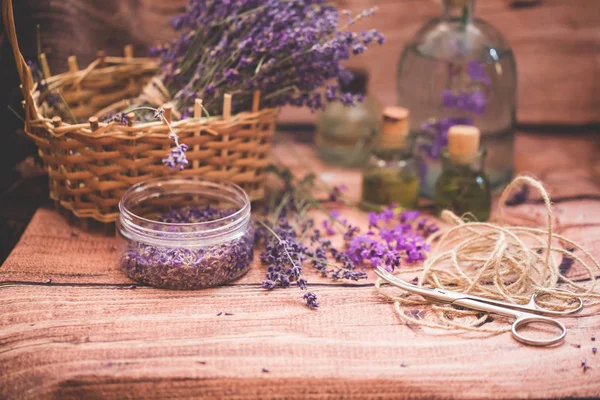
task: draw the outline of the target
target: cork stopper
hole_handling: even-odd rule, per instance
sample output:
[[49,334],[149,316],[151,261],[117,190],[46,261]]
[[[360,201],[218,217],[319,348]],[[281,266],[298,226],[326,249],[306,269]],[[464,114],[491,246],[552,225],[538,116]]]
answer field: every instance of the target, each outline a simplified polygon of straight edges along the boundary
[[455,125],[450,128],[448,132],[448,152],[452,161],[457,164],[470,164],[475,156],[478,154],[480,142],[480,131],[477,127],[465,125]]
[[400,107],[390,106],[383,109],[383,120],[380,146],[383,148],[399,148],[404,147],[409,132],[410,114],[408,109]]
[[94,131],[98,129],[99,127],[99,121],[97,117],[93,116],[89,118],[88,121],[89,122],[91,131]]

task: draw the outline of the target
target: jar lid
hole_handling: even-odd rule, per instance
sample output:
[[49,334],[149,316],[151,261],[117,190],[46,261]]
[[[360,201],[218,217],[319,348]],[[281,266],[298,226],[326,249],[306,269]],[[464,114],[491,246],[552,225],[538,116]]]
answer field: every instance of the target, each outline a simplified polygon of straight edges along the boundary
[[453,125],[448,132],[448,152],[453,162],[460,163],[469,163],[473,156],[474,156],[478,153],[480,142],[480,131],[477,127],[468,125]]
[[403,147],[405,140],[409,133],[410,112],[406,108],[394,106],[389,106],[384,108],[383,113],[383,120],[381,136],[381,147]]

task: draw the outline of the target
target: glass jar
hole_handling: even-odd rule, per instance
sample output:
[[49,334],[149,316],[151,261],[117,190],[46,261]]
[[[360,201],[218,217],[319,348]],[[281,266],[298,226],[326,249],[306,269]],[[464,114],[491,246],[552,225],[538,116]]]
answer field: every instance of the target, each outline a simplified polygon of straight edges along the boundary
[[136,184],[126,191],[119,204],[120,215],[117,224],[117,235],[120,252],[120,264],[124,272],[132,279],[144,284],[167,289],[196,289],[224,284],[239,277],[248,271],[253,260],[254,233],[250,218],[251,208],[249,197],[239,186],[231,183],[218,183],[203,181],[194,177],[169,176],[153,179]]
[[398,65],[397,76],[398,104],[411,110],[412,116],[411,130],[418,135],[416,150],[424,161],[422,172],[421,196],[432,198],[435,182],[441,171],[440,152],[447,144],[447,130],[454,125],[477,125],[482,131],[482,146],[488,150],[487,172],[492,188],[499,188],[505,185],[512,179],[513,169],[516,98],[516,66],[512,50],[500,32],[484,21],[473,17],[475,0],[443,0],[443,16],[431,20],[422,27],[404,49]]
[[339,101],[334,101],[328,104],[325,109],[319,116],[317,122],[316,142],[318,155],[325,163],[346,167],[358,167],[363,166],[376,143],[380,127],[381,105],[373,98],[366,95],[368,76],[366,70],[354,69],[352,70],[354,76],[351,82],[347,84],[341,84],[341,93],[352,93],[357,98],[363,97],[363,101],[356,100],[354,106],[348,106]]
[[470,163],[464,163],[458,164],[453,162],[449,153],[445,150],[441,152],[442,167],[442,171],[435,185],[435,202],[438,213],[446,209],[451,211],[455,214],[460,217],[470,214],[479,222],[488,221],[491,209],[491,195],[489,182],[483,170],[486,153],[485,151],[479,151],[472,159]]

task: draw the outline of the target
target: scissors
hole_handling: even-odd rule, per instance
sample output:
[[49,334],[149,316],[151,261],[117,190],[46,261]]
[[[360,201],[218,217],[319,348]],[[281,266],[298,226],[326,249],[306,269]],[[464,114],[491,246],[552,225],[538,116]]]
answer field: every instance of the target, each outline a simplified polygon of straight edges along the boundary
[[[384,280],[393,285],[437,302],[463,307],[474,310],[492,313],[516,318],[511,327],[512,336],[518,341],[527,345],[540,346],[549,346],[562,342],[566,335],[567,330],[563,324],[557,320],[543,316],[564,316],[579,312],[584,307],[583,300],[579,297],[574,297],[579,303],[576,308],[563,311],[547,310],[537,304],[536,299],[540,293],[533,293],[530,302],[524,305],[514,304],[473,295],[437,288],[432,289],[420,287],[406,282],[394,276],[381,267],[377,267],[375,273]],[[519,328],[534,322],[545,324],[558,328],[560,332],[557,336],[545,339],[534,339],[526,337],[519,332]]]

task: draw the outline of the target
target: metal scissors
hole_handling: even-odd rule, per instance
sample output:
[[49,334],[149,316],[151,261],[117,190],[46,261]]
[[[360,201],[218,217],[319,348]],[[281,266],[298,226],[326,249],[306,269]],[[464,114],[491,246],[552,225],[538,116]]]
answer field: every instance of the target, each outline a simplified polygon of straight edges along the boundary
[[[549,346],[559,343],[565,338],[567,330],[563,324],[557,320],[543,316],[564,316],[579,312],[584,307],[583,300],[579,297],[574,297],[579,303],[576,308],[563,311],[547,310],[537,304],[536,299],[540,293],[533,294],[529,303],[522,305],[510,303],[438,288],[431,289],[417,286],[406,282],[394,276],[381,267],[377,267],[375,273],[381,278],[391,284],[434,301],[463,307],[474,310],[508,316],[516,318],[511,327],[512,336],[518,341],[527,345],[540,346]],[[526,337],[519,332],[519,328],[534,322],[550,325],[559,329],[560,333],[556,336],[545,339],[534,339]]]

